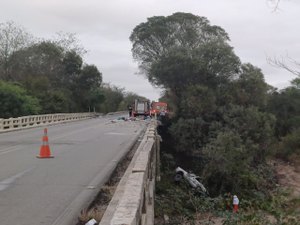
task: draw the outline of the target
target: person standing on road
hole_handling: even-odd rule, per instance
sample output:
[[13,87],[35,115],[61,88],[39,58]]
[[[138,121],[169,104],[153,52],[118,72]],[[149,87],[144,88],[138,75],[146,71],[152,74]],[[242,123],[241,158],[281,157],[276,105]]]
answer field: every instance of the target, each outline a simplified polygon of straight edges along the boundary
[[129,117],[132,117],[132,106],[130,105],[128,105]]
[[238,212],[239,199],[238,198],[235,194],[233,197],[233,212],[236,213]]

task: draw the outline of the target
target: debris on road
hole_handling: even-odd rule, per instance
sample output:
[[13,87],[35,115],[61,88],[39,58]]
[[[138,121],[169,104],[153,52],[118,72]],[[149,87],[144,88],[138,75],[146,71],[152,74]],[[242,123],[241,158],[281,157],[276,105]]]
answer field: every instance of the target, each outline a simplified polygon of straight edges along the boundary
[[127,121],[150,121],[151,119],[151,117],[149,116],[144,116],[140,117],[127,117],[129,118],[123,117],[119,117],[115,119],[111,120],[111,123],[115,123]]

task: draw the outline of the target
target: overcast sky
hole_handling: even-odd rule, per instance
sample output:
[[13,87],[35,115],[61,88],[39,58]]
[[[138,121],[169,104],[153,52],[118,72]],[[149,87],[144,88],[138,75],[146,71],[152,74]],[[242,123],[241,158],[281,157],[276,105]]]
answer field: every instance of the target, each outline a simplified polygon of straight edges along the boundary
[[30,33],[37,37],[46,38],[51,38],[59,31],[75,33],[88,53],[85,57],[85,62],[89,64],[95,64],[103,74],[104,81],[121,87],[125,87],[126,91],[131,91],[153,100],[157,100],[161,90],[154,89],[142,75],[137,75],[137,65],[132,58],[129,37],[135,26],[153,16],[167,16],[177,12],[185,12],[207,17],[212,25],[218,25],[225,29],[229,35],[236,54],[241,58],[242,62],[249,62],[262,69],[267,83],[279,87],[284,87],[295,77],[283,70],[271,66],[266,62],[267,57],[278,57],[288,55],[296,60],[300,61],[300,0],[281,0],[278,11],[274,12],[266,0],[0,0],[0,22],[5,22],[11,20],[22,26]]

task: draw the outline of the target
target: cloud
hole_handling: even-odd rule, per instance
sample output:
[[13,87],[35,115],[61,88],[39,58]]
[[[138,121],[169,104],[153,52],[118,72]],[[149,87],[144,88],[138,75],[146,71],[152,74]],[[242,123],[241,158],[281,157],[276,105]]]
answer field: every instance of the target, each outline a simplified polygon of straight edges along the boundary
[[220,26],[225,29],[231,39],[230,43],[234,48],[236,53],[243,62],[249,62],[261,68],[265,75],[266,81],[273,85],[288,83],[294,76],[281,69],[273,67],[266,62],[266,57],[288,55],[299,61],[300,35],[300,2],[295,0],[281,1],[279,6],[280,10],[274,13],[266,1],[256,0],[248,1],[226,0],[118,0],[62,0],[10,0],[1,2],[0,18],[2,22],[12,20],[25,27],[35,36],[49,38],[59,31],[77,33],[83,45],[89,52],[85,59],[87,63],[97,65],[103,73],[104,81],[124,87],[129,91],[136,92],[149,98],[157,98],[161,90],[153,89],[145,77],[134,75],[137,71],[137,64],[133,62],[131,54],[131,44],[128,38],[135,26],[146,21],[148,17],[157,16],[167,16],[177,12],[187,12],[206,17],[210,20],[211,24]]

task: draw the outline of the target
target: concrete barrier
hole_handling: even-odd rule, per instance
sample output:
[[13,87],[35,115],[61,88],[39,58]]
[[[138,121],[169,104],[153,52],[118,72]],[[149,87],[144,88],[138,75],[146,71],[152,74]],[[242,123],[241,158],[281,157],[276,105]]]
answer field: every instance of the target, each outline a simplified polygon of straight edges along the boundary
[[15,130],[24,129],[32,127],[47,125],[51,124],[55,124],[64,122],[80,120],[90,118],[96,116],[96,114],[94,113],[61,113],[57,114],[52,114],[36,115],[13,118],[5,119],[0,118],[0,133]]
[[154,204],[155,182],[157,176],[159,177],[158,163],[157,161],[160,149],[160,138],[157,134],[156,129],[156,124],[153,120],[149,126],[140,145],[137,150],[131,162],[119,184],[114,195],[101,220],[100,225],[154,225]]

